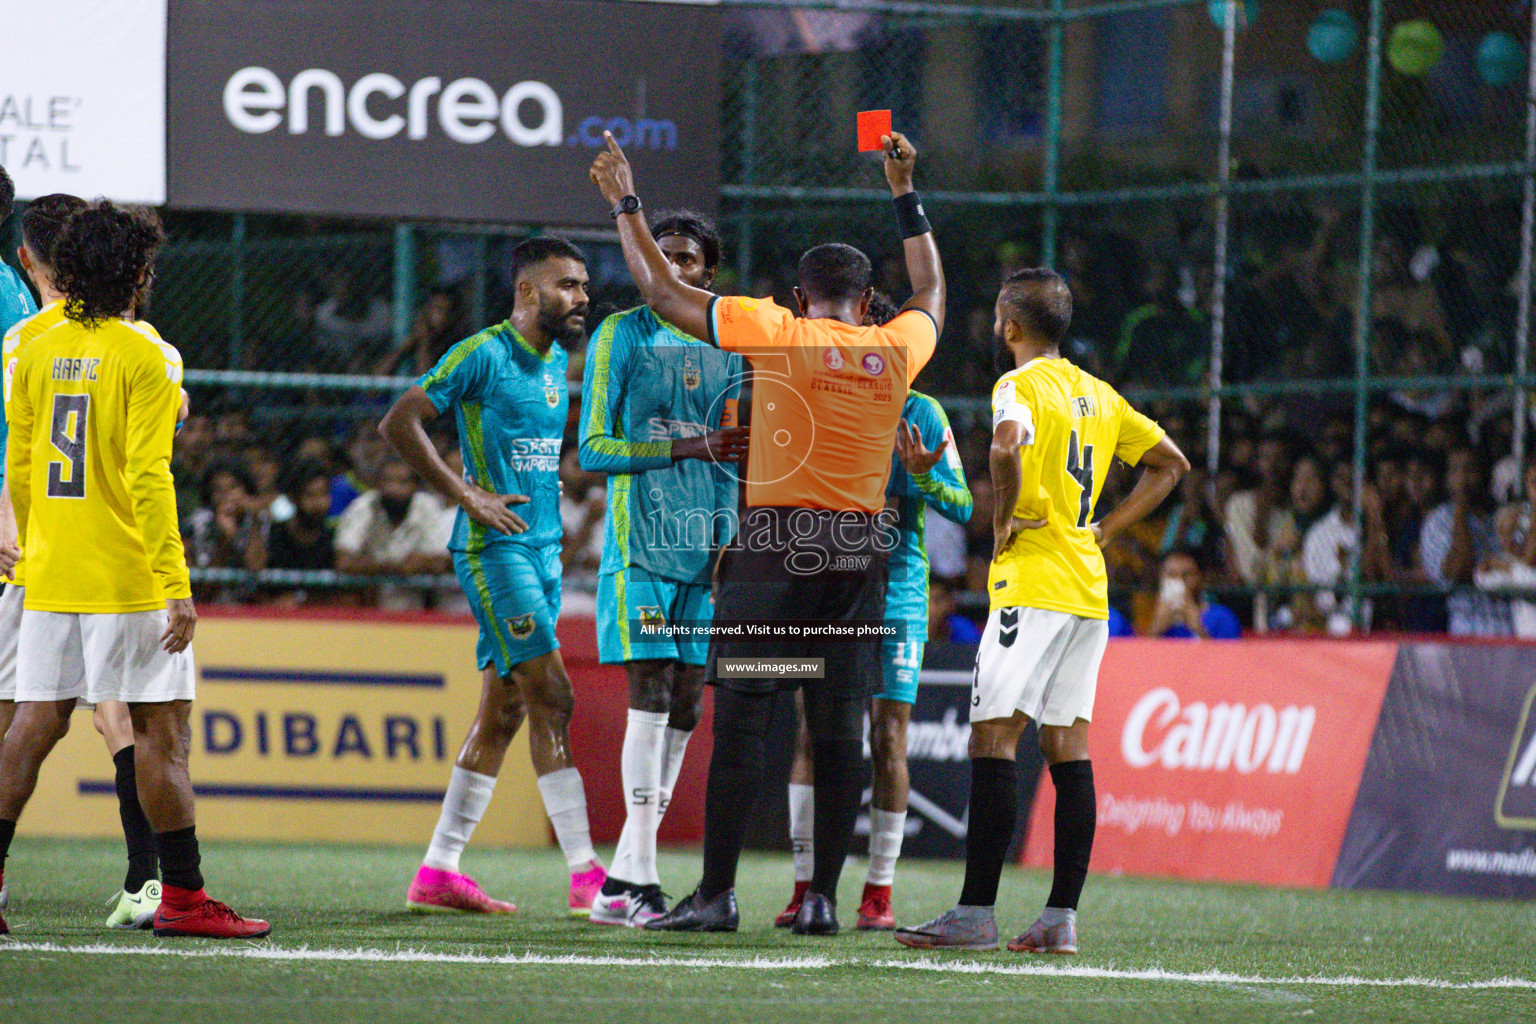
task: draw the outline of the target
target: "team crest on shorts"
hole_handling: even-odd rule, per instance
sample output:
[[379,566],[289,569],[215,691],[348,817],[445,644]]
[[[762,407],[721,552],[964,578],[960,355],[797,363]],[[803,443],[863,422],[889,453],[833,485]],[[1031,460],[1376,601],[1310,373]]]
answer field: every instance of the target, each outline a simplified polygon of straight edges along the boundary
[[507,619],[507,625],[513,638],[520,641],[528,639],[533,633],[535,629],[534,614],[528,613]]
[[667,620],[660,606],[638,606],[639,620],[642,625],[661,625]]

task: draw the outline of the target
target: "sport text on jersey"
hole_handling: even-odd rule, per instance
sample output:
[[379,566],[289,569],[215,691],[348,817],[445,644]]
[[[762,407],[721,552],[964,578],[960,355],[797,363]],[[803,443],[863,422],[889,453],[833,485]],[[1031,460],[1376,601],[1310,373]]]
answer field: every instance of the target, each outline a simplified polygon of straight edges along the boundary
[[520,438],[511,443],[509,458],[513,470],[519,472],[558,472],[559,466],[561,438]]

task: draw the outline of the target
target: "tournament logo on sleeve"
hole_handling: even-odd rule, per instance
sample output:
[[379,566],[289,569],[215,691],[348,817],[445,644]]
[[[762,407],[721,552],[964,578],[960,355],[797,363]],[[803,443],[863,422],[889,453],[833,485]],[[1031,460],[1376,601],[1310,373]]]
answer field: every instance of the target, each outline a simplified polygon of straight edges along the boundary
[[878,354],[874,353],[870,353],[863,356],[861,360],[862,367],[867,374],[871,376],[879,376],[885,369],[886,364],[884,358]]
[[835,372],[844,369],[845,362],[842,356],[836,349],[828,348],[823,352],[823,359],[824,363],[828,369]]
[[520,641],[528,639],[533,633],[535,629],[534,615],[529,613],[512,617],[506,620],[508,628],[513,638]]

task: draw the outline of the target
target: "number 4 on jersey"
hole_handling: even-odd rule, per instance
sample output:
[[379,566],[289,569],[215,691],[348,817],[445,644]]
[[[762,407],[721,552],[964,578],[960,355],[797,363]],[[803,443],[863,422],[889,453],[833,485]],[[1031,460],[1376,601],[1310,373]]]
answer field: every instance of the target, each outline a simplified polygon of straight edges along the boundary
[[1066,470],[1067,474],[1078,484],[1081,490],[1079,516],[1076,526],[1079,530],[1087,527],[1093,504],[1093,480],[1094,476],[1093,457],[1094,445],[1084,445],[1080,448],[1078,431],[1074,429],[1070,433]]
[[55,394],[52,417],[51,443],[65,458],[68,464],[68,478],[64,476],[65,462],[51,461],[48,467],[47,497],[55,498],[84,498],[86,494],[86,443],[90,396],[85,394]]

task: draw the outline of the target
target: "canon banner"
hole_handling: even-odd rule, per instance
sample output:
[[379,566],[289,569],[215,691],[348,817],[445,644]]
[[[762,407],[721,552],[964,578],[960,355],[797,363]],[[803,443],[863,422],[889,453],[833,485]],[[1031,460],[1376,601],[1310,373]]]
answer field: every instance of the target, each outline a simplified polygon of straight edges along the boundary
[[1536,896],[1536,704],[1536,649],[1528,646],[1415,644],[1402,646],[1333,881],[1339,887],[1401,889],[1454,894],[1528,898]]
[[[1311,887],[1329,885],[1397,648],[1390,643],[1262,641],[1188,643],[1158,640],[1112,641],[1102,666],[1093,723],[1093,759],[1098,798],[1098,829],[1091,863],[1094,870],[1198,879]],[[1032,867],[1052,865],[1054,790],[1047,778],[1038,788],[1023,860]]]
[[188,207],[610,226],[609,211],[587,178],[587,169],[608,130],[629,153],[646,204],[713,208],[717,180],[719,12],[697,6],[533,0],[446,0],[428,5],[402,0],[172,0],[170,14],[168,166],[171,204]]
[[54,0],[5,5],[6,52],[0,64],[0,162],[15,181],[18,198],[29,199],[55,192],[159,204],[165,200],[165,124],[166,0]]

